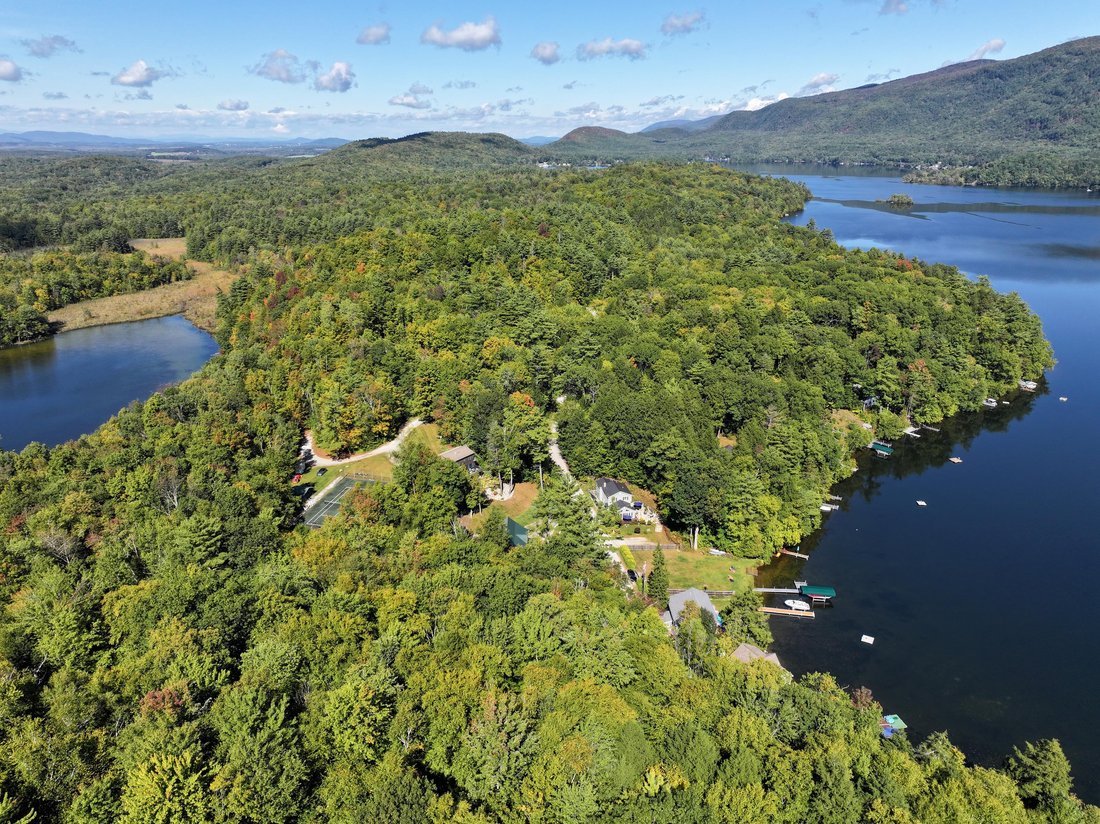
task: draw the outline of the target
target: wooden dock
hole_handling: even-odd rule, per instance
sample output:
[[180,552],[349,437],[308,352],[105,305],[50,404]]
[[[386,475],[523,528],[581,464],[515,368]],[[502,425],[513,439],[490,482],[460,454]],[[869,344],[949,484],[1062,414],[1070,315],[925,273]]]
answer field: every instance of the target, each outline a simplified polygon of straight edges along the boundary
[[768,614],[782,615],[807,619],[814,619],[816,614],[812,611],[770,607],[760,607],[758,611]]
[[754,588],[753,592],[780,594],[800,594],[800,590],[796,588]]
[[809,559],[809,555],[794,551],[784,548],[782,548],[778,551],[782,554],[802,559]]

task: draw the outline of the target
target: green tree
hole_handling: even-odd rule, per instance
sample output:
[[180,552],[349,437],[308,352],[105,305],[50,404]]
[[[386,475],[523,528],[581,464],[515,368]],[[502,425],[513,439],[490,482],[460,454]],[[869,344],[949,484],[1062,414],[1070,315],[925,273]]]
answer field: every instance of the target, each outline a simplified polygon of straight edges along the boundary
[[667,605],[669,593],[669,581],[663,549],[658,545],[653,554],[653,567],[648,576],[646,586],[646,594],[657,602],[662,608]]

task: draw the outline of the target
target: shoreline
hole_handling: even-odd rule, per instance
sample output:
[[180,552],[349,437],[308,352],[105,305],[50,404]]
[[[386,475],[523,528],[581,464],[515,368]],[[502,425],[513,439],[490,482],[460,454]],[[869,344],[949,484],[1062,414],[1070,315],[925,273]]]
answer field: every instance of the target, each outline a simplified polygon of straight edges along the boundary
[[[218,295],[226,291],[239,275],[204,262],[186,261],[194,276],[187,280],[165,284],[141,291],[93,299],[71,304],[49,312],[46,319],[61,332],[176,315],[181,315],[197,327],[212,334],[216,326],[215,314]],[[156,248],[143,247],[135,240],[135,248],[141,248],[148,253],[156,254]]]

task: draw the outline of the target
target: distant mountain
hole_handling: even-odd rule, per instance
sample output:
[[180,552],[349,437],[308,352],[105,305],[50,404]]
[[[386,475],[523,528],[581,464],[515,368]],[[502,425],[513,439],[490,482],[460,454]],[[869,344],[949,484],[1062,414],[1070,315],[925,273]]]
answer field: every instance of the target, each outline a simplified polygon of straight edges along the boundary
[[641,130],[641,133],[648,133],[654,131],[666,129],[678,129],[689,132],[701,131],[711,126],[720,119],[723,115],[714,115],[709,117],[698,120],[682,119],[676,119],[657,122],[648,126]]
[[506,135],[493,133],[437,132],[422,132],[395,139],[377,138],[354,141],[326,153],[324,163],[361,162],[380,162],[392,166],[402,164],[421,167],[452,168],[467,168],[532,163],[536,158],[536,150]]
[[40,130],[15,133],[0,133],[0,150],[30,151],[135,153],[139,152],[162,153],[187,153],[204,156],[228,154],[270,154],[279,156],[304,149],[320,151],[337,147],[349,141],[339,138],[310,139],[306,138],[276,139],[268,138],[214,138],[199,136],[140,137],[132,138],[78,132],[44,131]]
[[559,139],[558,137],[546,136],[531,136],[529,137],[517,138],[522,143],[531,146],[542,146],[554,142]]
[[586,129],[583,139],[575,138],[580,129],[543,149],[565,160],[597,157],[608,160],[642,157],[678,157],[727,156],[736,161],[784,160],[839,163],[984,165],[998,163],[1009,177],[1039,164],[1071,178],[1100,169],[1100,37],[1089,37],[1011,60],[966,62],[885,83],[807,97],[785,99],[756,111],[734,111],[695,131],[658,123],[637,134],[623,135],[612,130]]

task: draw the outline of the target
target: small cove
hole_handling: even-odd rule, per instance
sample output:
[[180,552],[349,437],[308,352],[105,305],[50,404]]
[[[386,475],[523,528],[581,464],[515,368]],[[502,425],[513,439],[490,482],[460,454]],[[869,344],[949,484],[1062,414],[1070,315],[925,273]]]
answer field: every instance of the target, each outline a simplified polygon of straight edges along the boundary
[[182,317],[174,316],[63,332],[51,339],[32,344],[0,350],[0,449],[21,450],[33,440],[52,446],[91,432],[132,401],[145,399],[157,390],[187,378],[215,354],[218,346],[210,335],[198,329]]

